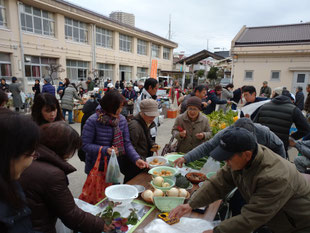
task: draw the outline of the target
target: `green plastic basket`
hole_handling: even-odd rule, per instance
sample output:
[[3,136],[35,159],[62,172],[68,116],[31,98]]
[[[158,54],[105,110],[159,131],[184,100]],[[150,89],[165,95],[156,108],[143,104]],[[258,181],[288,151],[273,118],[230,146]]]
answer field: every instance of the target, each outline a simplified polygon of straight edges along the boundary
[[183,197],[154,197],[154,202],[156,207],[162,212],[169,212],[178,206],[184,203],[185,198]]
[[168,166],[161,166],[157,167],[150,169],[148,173],[152,175],[154,177],[159,176],[153,173],[156,172],[159,174],[162,170],[170,171],[173,174],[170,176],[161,176],[164,178],[170,178],[170,179],[175,176],[178,172],[178,169],[177,168],[173,168]]
[[184,156],[183,154],[176,154],[170,153],[172,154],[168,154],[164,157],[168,160],[170,166],[174,166],[174,162],[175,160]]
[[215,172],[211,172],[207,173],[206,177],[209,179],[217,173]]
[[151,184],[154,188],[159,189],[163,191],[167,191],[171,189],[175,184],[175,182],[171,179],[165,177],[164,180],[164,182],[166,182],[170,184],[170,186],[168,187],[164,187],[156,186],[153,182],[153,181],[152,179]]

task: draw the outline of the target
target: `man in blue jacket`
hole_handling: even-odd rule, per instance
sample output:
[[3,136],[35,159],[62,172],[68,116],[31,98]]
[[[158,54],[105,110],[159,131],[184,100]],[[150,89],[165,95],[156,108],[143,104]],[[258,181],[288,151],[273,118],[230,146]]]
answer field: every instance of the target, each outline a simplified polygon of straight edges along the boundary
[[44,84],[42,89],[42,93],[49,93],[53,95],[54,97],[55,95],[55,88],[54,86],[50,84],[51,80],[51,78],[49,77],[45,77],[44,80]]

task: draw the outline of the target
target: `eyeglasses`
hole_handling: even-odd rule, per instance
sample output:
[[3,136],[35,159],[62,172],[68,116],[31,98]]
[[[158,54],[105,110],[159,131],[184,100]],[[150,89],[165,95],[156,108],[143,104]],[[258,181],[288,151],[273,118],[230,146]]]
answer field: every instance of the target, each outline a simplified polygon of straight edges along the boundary
[[188,111],[194,111],[196,112],[201,111],[197,108],[187,108]]
[[32,158],[33,156],[33,160],[36,160],[40,155],[38,152],[34,151],[32,151],[34,152],[30,154],[26,154],[27,157],[31,156]]

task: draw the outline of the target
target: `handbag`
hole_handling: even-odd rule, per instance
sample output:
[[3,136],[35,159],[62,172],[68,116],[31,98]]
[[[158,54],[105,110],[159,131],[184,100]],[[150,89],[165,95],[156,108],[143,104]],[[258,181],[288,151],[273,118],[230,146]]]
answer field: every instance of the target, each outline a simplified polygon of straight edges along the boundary
[[108,157],[104,156],[104,171],[99,171],[99,166],[101,157],[101,153],[102,147],[100,147],[98,154],[97,159],[94,166],[91,170],[87,177],[87,178],[83,186],[82,192],[78,199],[80,199],[91,204],[96,204],[104,198],[105,189],[112,184],[105,181],[106,174],[107,170],[107,158]]
[[174,136],[173,134],[168,144],[165,144],[165,145],[162,151],[161,156],[163,156],[168,153],[175,152],[177,151],[177,142],[176,142],[173,144],[172,144],[174,140],[175,137]]

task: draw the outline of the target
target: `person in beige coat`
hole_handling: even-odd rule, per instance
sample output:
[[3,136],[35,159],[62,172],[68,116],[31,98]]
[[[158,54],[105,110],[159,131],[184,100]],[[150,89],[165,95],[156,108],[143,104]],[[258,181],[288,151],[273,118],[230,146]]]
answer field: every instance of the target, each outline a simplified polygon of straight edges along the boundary
[[212,134],[208,118],[201,113],[202,106],[202,102],[200,98],[194,96],[189,98],[187,102],[187,109],[184,113],[177,117],[177,118],[172,129],[172,133],[178,141],[177,148],[177,152],[187,153],[194,148],[210,138]]
[[205,233],[250,233],[263,226],[267,227],[274,233],[310,233],[310,183],[297,170],[294,164],[276,154],[266,147],[256,143],[254,136],[248,131],[242,128],[234,128],[225,132],[221,138],[219,145],[210,153],[211,157],[218,161],[226,161],[226,165],[216,173],[216,175],[207,180],[202,186],[191,198],[188,204],[181,205],[170,212],[170,217],[180,217],[196,208],[205,206],[219,199],[222,199],[237,186],[246,203],[241,210],[241,214],[222,221],[219,225],[212,230],[205,231]]

